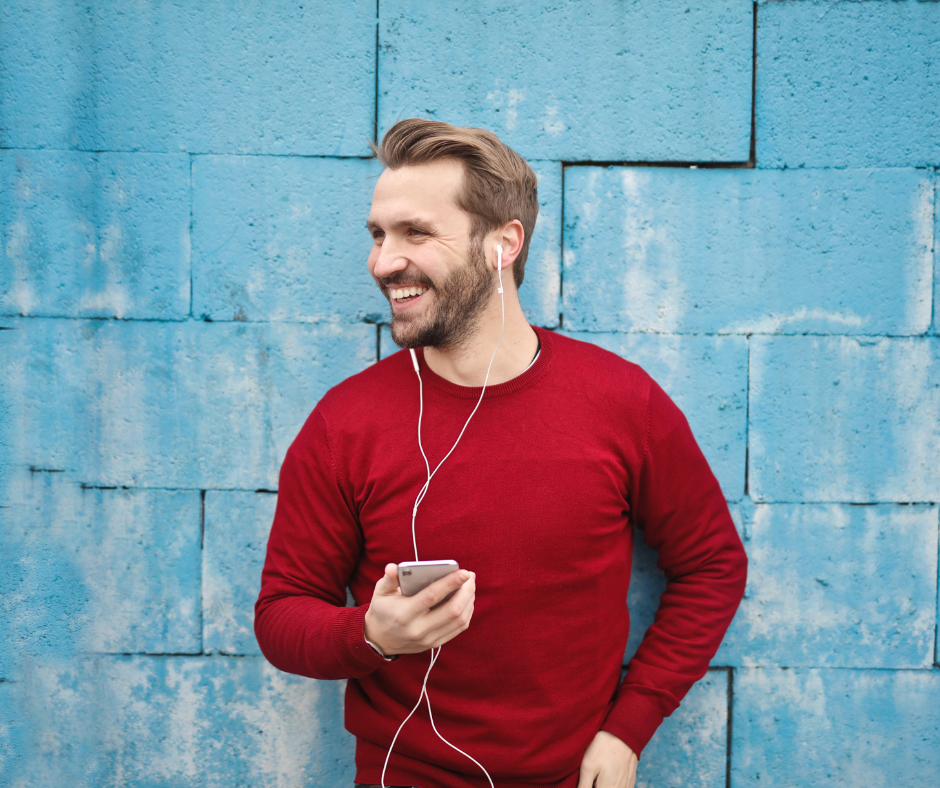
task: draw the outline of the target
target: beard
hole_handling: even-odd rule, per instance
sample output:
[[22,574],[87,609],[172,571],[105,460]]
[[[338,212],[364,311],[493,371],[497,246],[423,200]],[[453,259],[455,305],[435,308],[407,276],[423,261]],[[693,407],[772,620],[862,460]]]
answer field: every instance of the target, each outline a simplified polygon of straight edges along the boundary
[[[486,263],[482,237],[470,241],[467,256],[467,265],[454,270],[437,284],[426,277],[417,282],[411,281],[407,283],[426,285],[434,296],[425,309],[423,315],[397,314],[393,311],[390,328],[393,341],[401,348],[433,347],[440,349],[455,349],[467,343],[477,327],[492,291],[492,276]],[[388,287],[406,283],[394,281],[400,277],[389,277],[381,281],[383,291],[389,299]]]

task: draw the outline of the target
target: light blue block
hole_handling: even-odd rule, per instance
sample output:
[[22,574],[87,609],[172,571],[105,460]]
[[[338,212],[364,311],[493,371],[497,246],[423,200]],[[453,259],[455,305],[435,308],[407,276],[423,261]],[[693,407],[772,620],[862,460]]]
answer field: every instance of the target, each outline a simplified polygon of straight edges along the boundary
[[940,501],[940,345],[940,338],[756,337],[751,339],[749,427],[749,491],[756,501],[807,502],[917,502]]
[[565,329],[710,333],[762,333],[917,334],[928,329],[931,310],[933,179],[919,170],[787,171],[569,167],[565,172],[564,321]]
[[403,117],[429,117],[464,126],[481,126],[492,130],[526,158],[637,161],[745,161],[749,156],[753,35],[752,4],[743,0],[724,0],[677,9],[651,0],[556,3],[533,0],[522,4],[445,2],[429,4],[414,0],[389,0],[381,4],[379,43],[379,126],[382,133]]
[[665,720],[643,752],[637,771],[635,788],[661,788],[665,786],[681,786],[685,788],[722,788],[726,785],[728,694],[728,671],[710,671],[692,687],[675,712]]
[[672,336],[648,334],[604,334],[565,331],[568,336],[599,345],[642,367],[670,396],[687,417],[693,433],[718,480],[727,499],[736,500],[742,497],[744,489],[747,425],[747,371],[748,357],[747,340],[743,337]]
[[388,317],[389,304],[370,275],[367,262],[372,240],[365,226],[376,180],[382,169],[376,161],[280,157],[202,156],[193,158],[193,315],[219,320],[336,322],[377,321]]
[[265,153],[316,155],[367,155],[374,124],[375,39],[376,7],[373,0],[333,3],[320,1],[299,4],[288,1],[127,5],[117,0],[99,3],[87,10],[74,3],[43,3],[15,0],[4,4],[0,26],[17,34],[5,36],[1,54],[0,143],[6,147],[82,148],[88,150],[127,150]]
[[928,668],[933,664],[936,622],[938,525],[936,506],[757,505],[749,515],[744,543],[749,557],[747,593],[715,659],[714,664],[755,666],[889,668]]
[[190,168],[188,156],[176,155],[0,150],[0,229],[4,235],[0,244],[0,313],[10,315],[179,319],[190,314]]
[[204,650],[209,653],[261,655],[254,633],[254,605],[260,590],[262,570],[276,503],[276,495],[268,493],[211,491],[206,492],[203,552],[203,628]]
[[351,786],[354,778],[354,738],[343,729],[343,682],[320,682],[276,671],[263,658],[185,657],[110,657],[33,665],[28,679],[0,688],[0,720],[13,720],[3,736],[13,745],[9,756],[0,758],[0,782],[28,788],[65,785],[224,788],[231,786]]
[[940,767],[940,714],[940,671],[824,670],[784,670],[755,668],[734,671],[733,733],[730,783],[733,788],[762,785],[798,788],[828,786],[843,788],[936,785]]
[[940,15],[935,4],[928,2],[896,3],[763,2],[758,10],[756,131],[758,167],[784,167],[935,166],[940,163]]
[[518,292],[521,305],[530,324],[551,328],[557,327],[559,322],[561,274],[562,165],[558,162],[529,161],[538,178],[539,214],[533,233],[525,268],[524,282]]
[[0,361],[7,377],[0,398],[10,402],[18,416],[10,428],[11,451],[19,465],[68,469],[81,481],[99,484],[196,488],[274,489],[285,453],[319,398],[330,387],[375,361],[376,337],[374,325],[299,324],[177,323],[21,319],[8,322],[15,327],[11,340],[0,345]]
[[0,603],[3,637],[0,641],[0,677],[22,678],[19,672],[30,660],[52,657],[67,658],[82,652],[116,652],[197,653],[201,651],[200,570],[200,504],[198,491],[83,489],[64,473],[32,472],[22,470],[5,479],[2,499],[4,523],[0,535],[0,579],[4,591]]

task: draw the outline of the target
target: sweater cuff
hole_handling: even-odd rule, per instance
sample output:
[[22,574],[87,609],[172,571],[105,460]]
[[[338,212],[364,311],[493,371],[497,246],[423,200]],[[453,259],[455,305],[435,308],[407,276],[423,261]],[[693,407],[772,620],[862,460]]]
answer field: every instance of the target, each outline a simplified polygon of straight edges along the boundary
[[629,746],[639,759],[642,751],[648,743],[664,719],[658,705],[655,700],[644,694],[627,690],[621,690],[601,729],[616,736]]
[[341,608],[333,623],[333,640],[336,645],[337,656],[346,673],[353,678],[360,678],[389,663],[367,643],[364,636],[364,618],[369,604],[355,607]]

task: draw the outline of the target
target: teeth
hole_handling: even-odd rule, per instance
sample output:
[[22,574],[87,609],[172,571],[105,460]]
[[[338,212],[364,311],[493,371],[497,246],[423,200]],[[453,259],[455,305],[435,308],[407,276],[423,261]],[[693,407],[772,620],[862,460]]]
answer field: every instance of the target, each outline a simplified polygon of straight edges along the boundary
[[418,287],[413,287],[393,289],[389,291],[392,298],[398,300],[406,298],[410,296],[415,296],[423,294],[429,288],[422,286]]

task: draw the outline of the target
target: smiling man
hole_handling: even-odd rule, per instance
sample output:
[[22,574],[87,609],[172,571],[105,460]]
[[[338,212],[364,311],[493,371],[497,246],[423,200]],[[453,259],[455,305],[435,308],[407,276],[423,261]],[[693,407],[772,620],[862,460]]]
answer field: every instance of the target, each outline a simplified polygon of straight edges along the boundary
[[[386,167],[376,185],[367,224],[373,240],[368,269],[390,302],[392,337],[404,349],[331,389],[317,405],[286,455],[254,620],[258,642],[269,661],[281,670],[319,679],[346,679],[346,728],[356,736],[356,781],[362,785],[577,788],[633,788],[639,755],[658,727],[707,669],[743,595],[747,561],[722,493],[680,410],[641,368],[599,348],[529,325],[517,300],[538,208],[535,175],[526,162],[490,132],[412,118],[390,128],[375,154]],[[621,665],[630,624],[627,605],[634,527],[642,528],[668,580],[655,618],[621,681]],[[409,597],[400,590],[398,562],[419,559],[453,559],[462,567]]]

